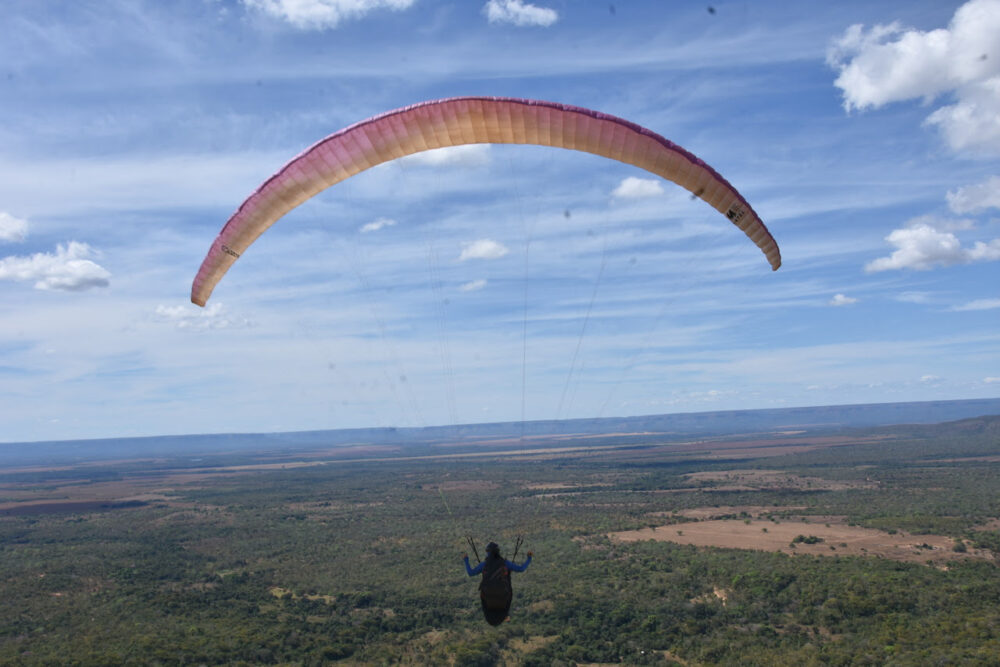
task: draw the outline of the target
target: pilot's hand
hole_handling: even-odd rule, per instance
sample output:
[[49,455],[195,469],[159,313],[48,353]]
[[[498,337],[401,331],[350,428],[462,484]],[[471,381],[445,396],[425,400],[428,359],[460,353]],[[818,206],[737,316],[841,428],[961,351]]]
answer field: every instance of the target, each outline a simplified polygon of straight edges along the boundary
[[532,557],[533,556],[533,552],[532,551],[528,551],[527,553],[528,557]]
[[468,559],[468,554],[466,553],[464,554],[463,555],[463,559]]

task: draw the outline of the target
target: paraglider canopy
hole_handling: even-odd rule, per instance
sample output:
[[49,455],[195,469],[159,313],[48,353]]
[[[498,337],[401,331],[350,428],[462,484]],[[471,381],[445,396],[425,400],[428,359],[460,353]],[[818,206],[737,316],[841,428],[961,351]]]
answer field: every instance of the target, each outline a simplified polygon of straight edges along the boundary
[[478,143],[535,144],[588,152],[637,166],[682,186],[714,207],[749,237],[759,247],[775,271],[782,263],[777,243],[751,206],[733,186],[703,161],[655,132],[623,119],[584,108],[536,100],[494,97],[462,97],[430,101],[394,110],[354,124],[323,139],[298,155],[254,191],[227,221],[210,248],[194,280],[191,293],[192,303],[204,306],[218,282],[243,252],[268,228],[289,211],[325,189],[367,169],[407,155],[438,148]]

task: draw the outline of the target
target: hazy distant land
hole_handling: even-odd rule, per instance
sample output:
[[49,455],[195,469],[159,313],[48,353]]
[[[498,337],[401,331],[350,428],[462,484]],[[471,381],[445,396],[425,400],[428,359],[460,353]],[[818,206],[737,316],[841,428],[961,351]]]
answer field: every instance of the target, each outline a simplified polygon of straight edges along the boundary
[[490,423],[416,428],[371,428],[273,433],[185,435],[0,444],[0,466],[47,465],[132,458],[261,453],[298,453],[313,450],[341,450],[333,453],[340,459],[354,452],[380,452],[386,456],[409,456],[442,453],[442,447],[457,451],[481,451],[508,447],[515,439],[519,448],[566,447],[580,436],[589,436],[591,446],[602,441],[600,436],[608,436],[619,446],[625,433],[633,444],[699,437],[723,437],[746,433],[808,429],[813,432],[898,424],[929,424],[1000,413],[1000,398],[945,401],[872,404],[670,414],[612,418]]

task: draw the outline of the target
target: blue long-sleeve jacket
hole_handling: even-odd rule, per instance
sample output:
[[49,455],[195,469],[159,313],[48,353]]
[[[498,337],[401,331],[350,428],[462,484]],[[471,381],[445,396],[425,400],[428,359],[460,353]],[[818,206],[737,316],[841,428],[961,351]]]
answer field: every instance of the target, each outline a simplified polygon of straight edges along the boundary
[[[526,570],[532,560],[532,556],[529,555],[523,564],[519,565],[511,561],[505,559],[505,563],[509,571],[514,572],[522,572]],[[479,563],[474,567],[470,566],[469,558],[466,554],[464,557],[464,562],[467,572],[470,577],[481,573],[485,564],[485,561]]]

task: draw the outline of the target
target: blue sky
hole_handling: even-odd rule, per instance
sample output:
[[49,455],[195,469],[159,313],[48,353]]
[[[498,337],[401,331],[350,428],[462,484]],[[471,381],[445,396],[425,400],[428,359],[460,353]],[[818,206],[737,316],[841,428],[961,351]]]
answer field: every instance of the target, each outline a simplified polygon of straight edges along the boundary
[[[75,3],[17,0],[4,4],[0,69],[0,441],[440,424],[856,403],[996,397],[1000,392],[1000,0],[904,2],[593,2],[497,0],[280,0]],[[773,274],[754,245],[708,205],[641,170],[586,154],[538,147],[478,146],[419,155],[370,170],[315,197],[267,231],[223,279],[205,310],[188,303],[191,279],[223,222],[256,186],[304,148],[340,128],[395,107],[458,94],[539,98],[596,109],[642,124],[690,150],[722,173],[753,205],[781,245],[785,265]]]

